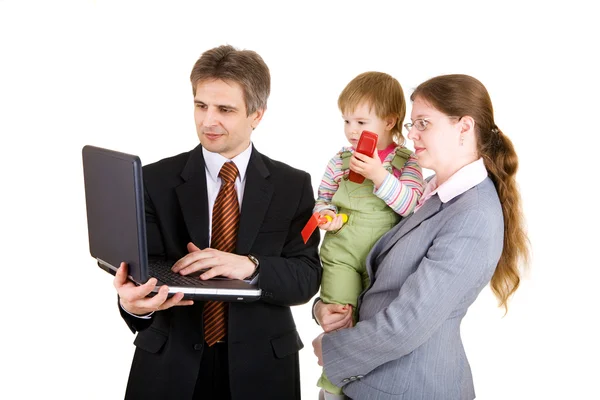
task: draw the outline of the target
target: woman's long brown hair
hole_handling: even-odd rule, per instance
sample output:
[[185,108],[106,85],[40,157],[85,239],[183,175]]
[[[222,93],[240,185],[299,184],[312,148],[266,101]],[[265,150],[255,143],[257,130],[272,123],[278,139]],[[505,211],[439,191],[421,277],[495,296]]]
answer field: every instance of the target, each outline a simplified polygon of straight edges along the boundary
[[504,244],[501,256],[491,281],[491,288],[499,301],[499,305],[508,311],[508,300],[520,285],[520,265],[526,266],[529,259],[529,243],[525,229],[520,196],[516,181],[516,175],[518,167],[518,158],[511,141],[495,124],[491,99],[484,85],[472,76],[455,74],[435,77],[419,85],[410,97],[413,102],[418,97],[448,116],[469,116],[474,119],[478,153],[483,159],[489,175],[495,186],[501,203],[504,219]]

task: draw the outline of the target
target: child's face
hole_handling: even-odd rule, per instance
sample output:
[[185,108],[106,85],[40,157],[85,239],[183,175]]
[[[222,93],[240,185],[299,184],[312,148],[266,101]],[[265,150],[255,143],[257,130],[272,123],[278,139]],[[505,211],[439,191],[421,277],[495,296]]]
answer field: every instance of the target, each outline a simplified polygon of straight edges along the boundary
[[387,121],[378,117],[368,103],[360,103],[353,112],[347,112],[342,115],[344,122],[344,130],[346,137],[351,145],[355,148],[363,130],[367,130],[377,134],[378,136],[378,150],[380,143],[385,143],[387,146],[391,141],[391,130],[394,121],[390,119]]

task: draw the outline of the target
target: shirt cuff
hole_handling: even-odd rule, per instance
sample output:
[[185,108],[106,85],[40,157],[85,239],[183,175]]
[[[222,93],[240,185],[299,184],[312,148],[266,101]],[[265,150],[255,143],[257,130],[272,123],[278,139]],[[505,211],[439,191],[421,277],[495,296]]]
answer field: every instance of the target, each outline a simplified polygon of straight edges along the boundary
[[154,311],[144,315],[137,315],[132,313],[127,310],[119,303],[119,305],[123,311],[124,311],[128,314],[139,319],[151,319],[151,317],[154,313]]
[[247,280],[245,281],[252,285],[256,285],[257,284],[259,279],[260,273],[255,276],[255,277],[250,280]]
[[319,326],[320,326],[319,322],[316,317],[315,314],[315,310],[316,304],[322,299],[319,297],[317,297],[313,303],[312,310],[312,317]]
[[313,210],[313,214],[315,212],[319,213],[325,210],[330,210],[335,213],[337,214],[338,211],[336,206],[332,204],[327,204],[329,205],[316,205]]

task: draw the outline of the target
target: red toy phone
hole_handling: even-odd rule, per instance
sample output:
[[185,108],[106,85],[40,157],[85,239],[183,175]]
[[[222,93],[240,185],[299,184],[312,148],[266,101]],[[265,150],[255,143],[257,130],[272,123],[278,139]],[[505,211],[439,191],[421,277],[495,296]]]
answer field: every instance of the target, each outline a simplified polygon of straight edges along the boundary
[[[370,157],[372,157],[377,145],[378,135],[372,132],[364,130],[361,134],[355,151],[359,153],[367,155]],[[351,170],[347,178],[351,181],[359,184],[364,182],[365,177]]]

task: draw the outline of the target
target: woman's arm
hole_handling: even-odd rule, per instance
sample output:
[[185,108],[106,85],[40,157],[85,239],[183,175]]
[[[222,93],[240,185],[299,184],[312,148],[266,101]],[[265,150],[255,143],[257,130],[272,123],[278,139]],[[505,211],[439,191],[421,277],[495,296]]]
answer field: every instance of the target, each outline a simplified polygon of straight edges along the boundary
[[[398,296],[385,308],[368,320],[360,320],[354,328],[342,330],[324,335],[322,345],[325,373],[334,384],[342,387],[342,380],[351,376],[366,375],[375,368],[410,353],[429,339],[458,306],[462,302],[468,300],[467,307],[488,282],[497,264],[502,245],[502,233],[498,234],[494,220],[481,210],[469,210],[458,214],[447,221],[413,274],[409,276],[399,289]],[[379,276],[375,279],[386,279],[386,276]]]

